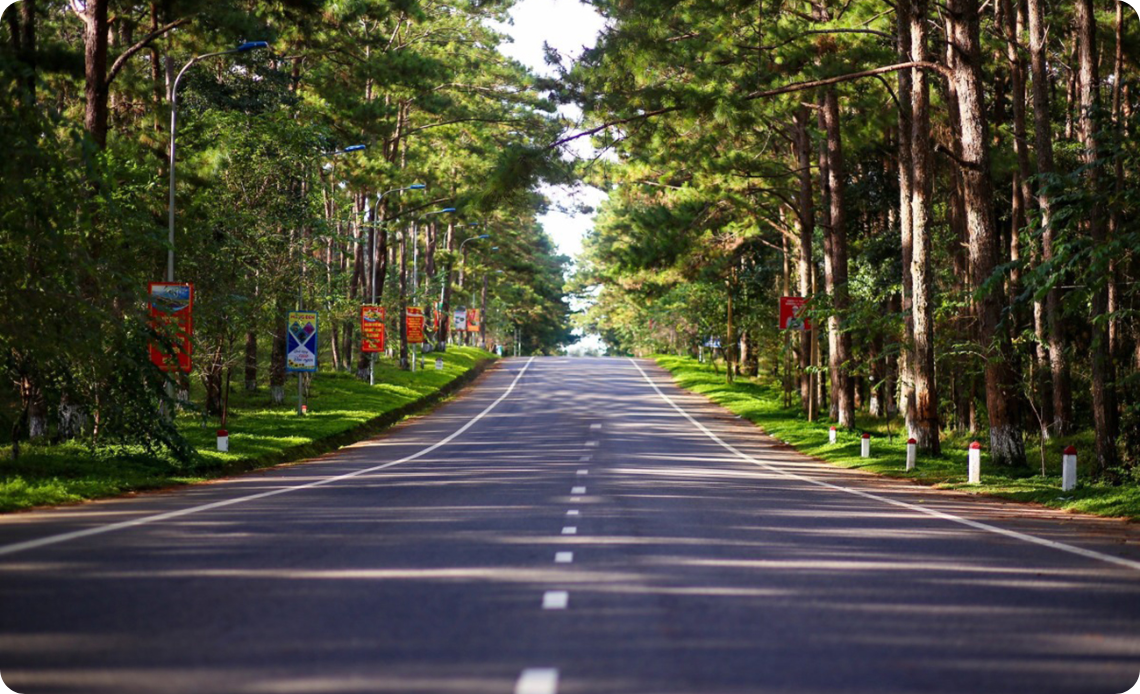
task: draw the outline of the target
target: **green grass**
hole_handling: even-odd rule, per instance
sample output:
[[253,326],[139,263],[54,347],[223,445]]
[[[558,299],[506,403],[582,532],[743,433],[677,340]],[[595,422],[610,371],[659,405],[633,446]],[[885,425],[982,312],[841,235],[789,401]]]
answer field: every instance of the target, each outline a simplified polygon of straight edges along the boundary
[[[387,360],[376,361],[375,387],[346,374],[316,373],[307,397],[308,415],[299,417],[296,412],[296,379],[286,381],[284,405],[273,405],[267,387],[248,393],[237,383],[232,390],[228,424],[230,447],[227,453],[216,452],[217,419],[184,412],[177,419],[178,428],[198,453],[197,460],[187,467],[166,456],[148,454],[140,448],[118,446],[96,449],[76,442],[51,446],[23,444],[19,459],[12,461],[10,449],[0,451],[0,512],[100,498],[203,481],[235,473],[306,458],[361,439],[433,403],[446,390],[461,384],[494,356],[474,347],[450,347],[445,354],[429,354],[428,369],[412,373],[400,370]],[[434,367],[435,356],[443,356],[444,368],[437,372]],[[192,401],[201,402],[201,393],[196,389],[191,393]]]
[[[900,421],[896,418],[889,424],[893,440],[889,440],[886,419],[857,416],[857,431],[838,431],[836,444],[829,444],[828,433],[831,423],[826,421],[808,422],[799,409],[783,409],[780,385],[742,378],[730,386],[725,383],[723,368],[716,375],[709,365],[688,357],[656,356],[657,363],[670,372],[681,387],[706,396],[714,402],[760,426],[765,432],[808,455],[837,465],[910,480],[935,487],[980,493],[1023,502],[1032,502],[1055,508],[1115,517],[1140,518],[1140,487],[1134,484],[1115,485],[1093,481],[1079,474],[1077,488],[1069,492],[1061,492],[1061,451],[1071,443],[1081,451],[1093,451],[1092,435],[1088,432],[1046,441],[1046,475],[1041,477],[1039,448],[1032,439],[1026,453],[1032,468],[1017,470],[1000,470],[991,465],[985,452],[986,440],[982,437],[982,484],[967,485],[967,450],[972,438],[956,434],[944,435],[942,442],[943,455],[938,457],[919,455],[914,472],[905,471],[905,435],[900,437]],[[860,457],[860,438],[864,430],[872,435],[871,458]]]

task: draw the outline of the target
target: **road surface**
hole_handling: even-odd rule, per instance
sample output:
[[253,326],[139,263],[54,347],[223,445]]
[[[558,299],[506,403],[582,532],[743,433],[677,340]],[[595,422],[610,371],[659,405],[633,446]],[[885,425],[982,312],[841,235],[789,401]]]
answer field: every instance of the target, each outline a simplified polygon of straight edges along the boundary
[[0,518],[0,675],[16,692],[155,693],[695,694],[1118,693],[1130,688],[1140,673],[1140,543],[1132,527],[932,490],[826,466],[797,455],[740,420],[673,386],[669,376],[644,359],[506,359],[463,396],[380,437],[306,463],[169,493]]

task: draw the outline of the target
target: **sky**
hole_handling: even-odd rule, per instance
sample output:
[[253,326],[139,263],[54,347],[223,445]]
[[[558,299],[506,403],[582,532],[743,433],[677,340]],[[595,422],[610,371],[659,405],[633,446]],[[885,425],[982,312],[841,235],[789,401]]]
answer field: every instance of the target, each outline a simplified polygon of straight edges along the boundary
[[[512,24],[496,25],[497,29],[513,37],[513,42],[502,45],[500,51],[526,65],[539,74],[550,76],[554,73],[544,62],[543,42],[556,49],[566,59],[575,60],[585,48],[593,46],[605,20],[590,7],[576,0],[521,0],[510,12]],[[595,208],[605,199],[605,192],[590,186],[547,186],[543,190],[553,204],[550,212],[539,217],[539,221],[550,235],[561,253],[574,258],[580,253],[584,236],[592,226],[593,214],[578,214],[558,208],[573,208],[583,205]],[[572,151],[579,157],[594,156],[587,137],[572,143]],[[601,348],[601,341],[595,336],[585,336],[571,352]],[[564,106],[559,109],[566,116],[578,121],[582,113],[574,106]]]

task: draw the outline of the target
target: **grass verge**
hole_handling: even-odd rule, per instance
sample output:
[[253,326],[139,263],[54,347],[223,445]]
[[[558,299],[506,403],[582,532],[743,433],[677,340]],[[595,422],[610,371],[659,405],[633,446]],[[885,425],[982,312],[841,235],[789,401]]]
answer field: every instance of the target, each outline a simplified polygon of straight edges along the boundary
[[[187,411],[178,416],[177,427],[199,454],[193,465],[181,465],[167,456],[149,454],[140,448],[117,446],[95,449],[76,442],[50,446],[23,444],[19,459],[12,461],[10,450],[0,452],[0,512],[81,501],[193,483],[311,457],[360,440],[438,402],[472,380],[493,362],[493,354],[476,348],[451,346],[445,353],[428,356],[443,357],[443,369],[436,371],[431,360],[427,369],[410,374],[381,359],[376,362],[376,386],[371,386],[348,374],[318,373],[313,377],[307,400],[308,415],[296,415],[296,380],[288,379],[285,404],[274,405],[266,388],[247,393],[237,384],[232,391],[228,426],[230,449],[225,454],[216,450],[217,421]],[[201,393],[192,392],[192,401],[201,402]]]
[[[929,486],[980,493],[1023,502],[1032,502],[1060,509],[1135,520],[1140,518],[1140,487],[1134,484],[1114,485],[1079,475],[1077,489],[1067,492],[1061,492],[1061,451],[1071,443],[1081,451],[1093,451],[1092,434],[1087,432],[1046,441],[1045,475],[1038,469],[999,470],[989,464],[983,439],[982,484],[967,485],[967,451],[971,439],[962,435],[944,435],[942,442],[943,454],[936,457],[919,455],[915,471],[905,471],[905,436],[900,436],[900,421],[858,416],[856,431],[839,431],[835,445],[828,442],[829,421],[808,422],[799,410],[782,408],[782,394],[778,384],[740,378],[732,385],[726,385],[723,370],[717,375],[709,365],[688,357],[656,356],[657,363],[671,373],[679,386],[700,394],[759,426],[768,434],[792,446],[802,453],[843,467],[864,470],[891,477],[909,479]],[[872,435],[871,458],[863,459],[860,454],[860,439],[864,430]],[[1027,459],[1039,467],[1040,449],[1032,440],[1027,443]]]

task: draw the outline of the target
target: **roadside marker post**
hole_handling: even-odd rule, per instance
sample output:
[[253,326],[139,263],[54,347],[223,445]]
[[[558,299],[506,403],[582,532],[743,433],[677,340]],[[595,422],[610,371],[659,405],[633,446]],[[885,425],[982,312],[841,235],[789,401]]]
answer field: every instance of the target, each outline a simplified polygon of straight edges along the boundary
[[906,470],[911,471],[915,469],[916,461],[916,441],[913,437],[907,440],[906,451]]
[[862,436],[861,441],[861,458],[870,458],[870,434],[865,432]]
[[217,451],[222,452],[228,452],[229,448],[229,440],[228,431],[224,429],[219,429],[217,432]]
[[1077,451],[1074,445],[1070,445],[1064,449],[1063,453],[1062,472],[1062,491],[1072,491],[1077,485]]
[[837,430],[835,426],[831,426],[829,432],[829,444],[835,444],[837,439]]
[[968,463],[968,483],[973,484],[980,484],[980,462],[981,444],[975,441],[970,444]]

